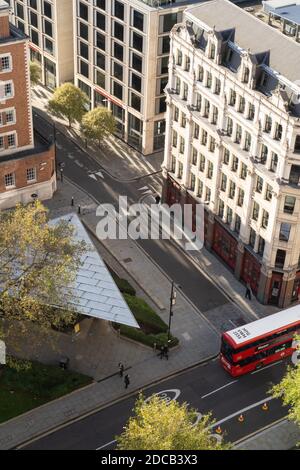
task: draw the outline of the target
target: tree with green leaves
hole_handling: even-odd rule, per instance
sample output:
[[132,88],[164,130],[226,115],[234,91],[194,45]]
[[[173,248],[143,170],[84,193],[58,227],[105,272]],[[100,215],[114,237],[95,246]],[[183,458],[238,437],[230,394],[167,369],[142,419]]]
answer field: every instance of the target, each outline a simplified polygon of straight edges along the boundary
[[75,121],[81,122],[83,116],[86,112],[89,104],[89,100],[86,94],[81,90],[73,84],[68,82],[69,83],[65,83],[55,90],[52,99],[49,100],[48,105],[48,111],[52,114],[58,117],[67,119],[69,123],[69,129]]
[[221,439],[217,439],[210,430],[212,423],[210,415],[206,415],[197,420],[197,413],[193,410],[188,409],[187,403],[181,404],[174,400],[168,403],[157,396],[153,396],[150,400],[145,401],[141,394],[135,405],[135,415],[130,418],[121,435],[116,437],[118,450],[224,450],[229,449],[229,445],[223,443]]
[[81,257],[86,249],[85,243],[74,241],[74,227],[68,221],[61,221],[55,224],[49,224],[47,216],[47,210],[38,200],[27,206],[19,205],[13,210],[0,212],[0,316],[6,324],[18,321],[31,321],[46,328],[70,322],[74,319],[74,308],[69,308],[71,304],[70,299],[75,296],[72,287],[81,261]]
[[102,141],[107,137],[115,132],[116,124],[115,120],[110,110],[106,108],[102,107],[97,107],[88,112],[83,116],[81,124],[81,131],[84,137],[88,140],[96,141],[100,147]]
[[288,415],[290,419],[300,425],[300,362],[298,356],[300,357],[300,336],[294,341],[298,343],[297,350],[294,354],[295,361],[296,365],[293,367],[289,367],[287,372],[279,384],[274,386],[271,390],[271,394],[276,398],[282,398],[284,405],[288,405],[290,407]]
[[36,62],[31,61],[30,64],[30,77],[31,85],[34,86],[38,85],[41,79],[41,69],[40,65]]

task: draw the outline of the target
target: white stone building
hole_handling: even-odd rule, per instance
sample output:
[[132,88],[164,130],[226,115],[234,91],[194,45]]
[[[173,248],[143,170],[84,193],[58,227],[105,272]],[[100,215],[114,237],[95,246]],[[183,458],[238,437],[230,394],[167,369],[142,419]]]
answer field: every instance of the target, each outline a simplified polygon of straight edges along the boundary
[[261,302],[284,306],[298,300],[300,281],[300,106],[300,45],[227,0],[212,0],[186,9],[183,22],[174,26],[171,33],[171,49],[167,95],[167,116],[165,153],[163,169],[165,179],[163,199],[169,203],[205,202],[205,234],[206,246],[213,250],[234,272],[237,278],[251,283],[253,292]]
[[196,0],[74,0],[74,38],[75,60],[75,83],[88,94],[92,106],[108,106],[112,111],[118,123],[118,132],[123,139],[146,155],[163,148],[165,133],[165,99],[164,90],[168,80],[169,37],[170,31],[174,24],[182,21],[182,14],[187,5],[197,3]]
[[42,76],[42,83],[49,88],[54,88],[60,85],[66,81],[73,80],[74,76],[73,24],[72,18],[73,6],[73,0],[6,0],[12,9],[11,20],[18,28],[30,37],[30,49],[31,59],[38,62],[41,66]]

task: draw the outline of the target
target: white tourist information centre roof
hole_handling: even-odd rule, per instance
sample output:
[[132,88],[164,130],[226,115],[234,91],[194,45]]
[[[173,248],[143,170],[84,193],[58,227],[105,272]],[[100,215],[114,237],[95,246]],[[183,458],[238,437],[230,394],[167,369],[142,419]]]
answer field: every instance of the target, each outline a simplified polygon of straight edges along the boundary
[[85,241],[87,245],[87,250],[82,257],[82,264],[79,269],[77,275],[74,288],[74,306],[79,313],[85,315],[134,327],[140,328],[106,266],[92,242],[86,230],[77,215],[73,213],[51,220],[51,224],[57,223],[61,220],[66,220],[72,223],[75,228],[74,237],[76,241]]

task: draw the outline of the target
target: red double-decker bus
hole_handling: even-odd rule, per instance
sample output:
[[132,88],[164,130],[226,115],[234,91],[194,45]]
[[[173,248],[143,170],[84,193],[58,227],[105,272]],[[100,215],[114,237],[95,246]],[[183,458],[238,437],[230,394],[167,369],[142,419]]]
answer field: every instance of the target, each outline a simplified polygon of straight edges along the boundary
[[226,332],[222,334],[222,339],[220,359],[223,367],[234,377],[239,376],[263,367],[271,363],[293,354],[296,349],[296,342],[294,338],[296,334],[300,335],[300,305],[298,305]]

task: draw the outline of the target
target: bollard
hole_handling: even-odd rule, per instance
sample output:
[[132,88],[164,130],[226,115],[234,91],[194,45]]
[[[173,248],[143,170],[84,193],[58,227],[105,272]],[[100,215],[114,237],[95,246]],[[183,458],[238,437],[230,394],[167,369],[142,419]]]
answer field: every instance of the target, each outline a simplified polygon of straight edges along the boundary
[[269,408],[267,403],[265,402],[262,406],[262,410],[265,411],[267,411]]
[[243,421],[244,423],[244,415],[242,414],[241,413],[238,419],[238,421],[242,423]]
[[78,214],[81,214],[81,207],[82,206],[78,205]]
[[222,432],[222,430],[220,426],[218,426],[215,431],[217,434],[221,434]]
[[72,197],[71,200],[71,206],[74,206],[74,197]]

